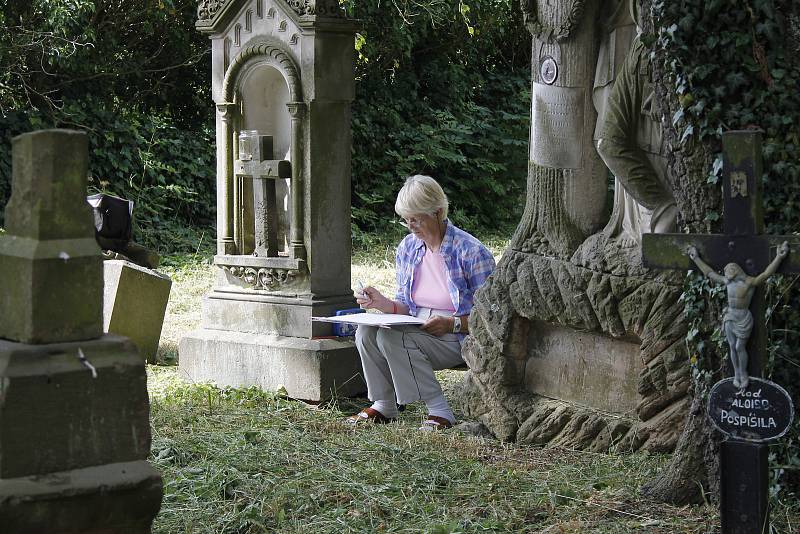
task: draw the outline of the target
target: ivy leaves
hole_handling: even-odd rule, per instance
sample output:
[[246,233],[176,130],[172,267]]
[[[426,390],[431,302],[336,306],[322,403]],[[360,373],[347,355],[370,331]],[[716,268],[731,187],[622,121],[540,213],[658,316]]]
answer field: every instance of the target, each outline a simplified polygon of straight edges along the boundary
[[[674,85],[678,109],[671,118],[682,145],[698,140],[713,148],[721,146],[720,137],[723,130],[759,128],[764,132],[762,155],[764,161],[763,196],[765,221],[768,233],[796,233],[800,228],[800,137],[797,126],[800,122],[800,102],[797,98],[800,64],[797,52],[789,49],[790,33],[800,31],[783,15],[797,10],[792,0],[684,0],[680,2],[656,1],[653,5],[656,25],[655,54]],[[800,366],[786,348],[800,346],[800,317],[792,303],[800,300],[800,285],[794,281],[775,279],[768,286],[770,342],[768,374],[792,390],[800,381]],[[719,331],[712,326],[717,320],[708,313],[710,308],[721,309],[721,303],[705,281],[693,273],[687,279],[684,296],[685,312],[691,326],[687,338],[695,380],[707,380],[723,352]],[[721,187],[722,156],[718,152],[705,176],[705,186],[716,189]],[[799,468],[798,457],[787,448],[773,461]],[[720,213],[710,210],[705,219],[714,226],[720,221]],[[776,479],[773,488],[783,484]],[[706,300],[715,304],[707,307]]]

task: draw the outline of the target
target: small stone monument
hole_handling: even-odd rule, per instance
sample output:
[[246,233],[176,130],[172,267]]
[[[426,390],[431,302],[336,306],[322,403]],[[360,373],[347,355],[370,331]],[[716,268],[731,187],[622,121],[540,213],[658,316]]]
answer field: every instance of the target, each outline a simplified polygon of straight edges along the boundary
[[126,337],[135,343],[142,358],[150,363],[155,363],[167,305],[170,293],[172,281],[168,276],[125,260],[107,260],[103,262],[104,286],[103,326],[105,332],[112,333]]
[[159,509],[162,493],[161,476],[147,463],[150,447],[149,403],[144,363],[128,339],[102,333],[102,259],[95,240],[91,211],[85,200],[87,177],[88,141],[82,131],[48,130],[17,136],[13,141],[12,195],[6,212],[7,235],[0,236],[0,339],[0,394],[0,531],[5,532],[116,532],[147,533]]
[[199,4],[197,28],[212,39],[212,95],[217,111],[217,254],[214,258],[216,285],[204,301],[201,328],[180,340],[179,363],[182,374],[192,380],[212,380],[221,385],[256,385],[273,390],[283,386],[291,397],[315,401],[327,397],[364,391],[359,358],[352,343],[331,339],[331,325],[312,322],[311,317],[333,315],[337,310],[355,307],[350,281],[351,243],[350,216],[350,106],[354,96],[354,21],[347,19],[336,0],[308,0],[303,2],[276,0],[204,0]]

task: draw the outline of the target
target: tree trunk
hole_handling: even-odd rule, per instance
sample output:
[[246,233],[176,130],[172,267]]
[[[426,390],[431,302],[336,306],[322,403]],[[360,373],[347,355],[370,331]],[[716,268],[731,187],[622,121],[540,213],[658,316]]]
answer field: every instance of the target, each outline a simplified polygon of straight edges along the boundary
[[642,489],[643,494],[655,500],[680,506],[701,503],[710,495],[712,502],[719,493],[719,442],[713,435],[705,414],[705,396],[703,392],[708,390],[704,384],[695,383],[691,405],[683,432],[670,462],[657,477],[644,485]]
[[[703,502],[709,495],[714,502],[719,494],[719,438],[705,417],[705,400],[711,385],[721,378],[725,360],[718,350],[709,348],[702,366],[711,373],[703,380],[694,375],[691,389],[692,401],[683,432],[670,461],[659,476],[643,486],[643,493],[657,500],[680,505]],[[668,155],[668,177],[680,212],[679,223],[681,230],[693,233],[707,233],[720,231],[705,216],[711,211],[721,212],[722,200],[720,188],[706,183],[706,177],[713,163],[713,156],[722,146],[711,146],[700,143],[680,144],[680,134],[669,120],[680,107],[672,80],[664,68],[667,51],[659,50],[653,65],[653,80],[656,96],[656,105],[660,107],[665,143],[673,148]],[[702,322],[712,325],[716,324],[721,313],[720,307],[709,301]],[[645,33],[653,33],[653,20],[648,16],[642,19]],[[641,14],[651,13],[652,0],[641,0]],[[707,346],[714,345],[709,339]]]

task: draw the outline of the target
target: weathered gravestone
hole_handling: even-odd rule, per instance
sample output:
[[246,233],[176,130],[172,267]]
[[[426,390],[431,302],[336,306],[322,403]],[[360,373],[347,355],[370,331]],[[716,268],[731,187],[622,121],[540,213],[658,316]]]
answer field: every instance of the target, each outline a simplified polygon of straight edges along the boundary
[[[532,0],[525,2],[526,22],[533,36],[533,86],[528,184],[525,212],[510,245],[489,281],[478,291],[463,352],[470,369],[458,400],[468,416],[481,420],[497,437],[529,444],[556,445],[600,451],[616,446],[622,449],[671,450],[679,438],[687,408],[686,393],[690,381],[684,338],[687,328],[683,315],[681,276],[648,271],[640,264],[638,239],[622,239],[621,222],[603,233],[607,170],[593,144],[594,135],[606,131],[598,126],[592,96],[608,95],[611,81],[627,75],[627,86],[639,95],[648,73],[647,56],[639,45],[632,56],[620,52],[631,42],[633,22],[627,0],[605,0],[601,2]],[[604,116],[639,116],[641,109],[630,110],[606,109]],[[651,127],[644,147],[655,153],[656,135]],[[642,128],[631,124],[625,138],[635,139]],[[653,166],[649,152],[639,167]],[[636,203],[619,198],[621,204]]]
[[[723,534],[735,534],[769,532],[767,441],[780,437],[791,424],[794,412],[791,399],[782,387],[760,378],[766,345],[764,293],[758,286],[773,272],[800,273],[800,236],[765,236],[760,188],[760,182],[763,171],[761,159],[761,133],[752,131],[724,132],[723,192],[724,204],[723,235],[679,234],[644,235],[643,260],[649,267],[687,270],[697,265],[712,281],[726,285],[728,304],[723,320],[722,329],[728,341],[734,377],[717,382],[710,394],[708,414],[712,424],[728,437],[720,446],[720,512]],[[700,258],[720,267],[725,266],[724,276],[718,274]],[[776,258],[770,261],[772,248],[776,250]]]
[[88,142],[84,133],[65,130],[48,130],[17,136],[13,141],[12,195],[6,211],[7,235],[0,236],[0,531],[19,533],[60,532],[150,532],[150,526],[159,509],[162,492],[161,476],[146,462],[150,449],[149,403],[144,364],[133,345],[123,337],[102,334],[102,258],[95,242],[91,211],[85,200],[87,178]]
[[273,390],[283,386],[291,397],[310,400],[364,391],[359,358],[352,342],[316,338],[330,336],[331,324],[312,323],[311,316],[332,316],[336,310],[355,307],[350,282],[351,237],[350,224],[350,106],[354,96],[354,21],[347,19],[336,0],[297,1],[269,0],[201,1],[197,28],[212,39],[212,94],[217,110],[217,254],[213,260],[217,277],[214,290],[204,299],[202,327],[181,340],[178,360],[182,374],[193,380],[211,380],[223,385],[245,386],[254,384]]
[[169,298],[172,282],[168,276],[124,260],[107,260],[103,262],[104,282],[103,319],[104,331],[126,337],[135,343],[142,358],[150,363],[155,363],[167,305]]

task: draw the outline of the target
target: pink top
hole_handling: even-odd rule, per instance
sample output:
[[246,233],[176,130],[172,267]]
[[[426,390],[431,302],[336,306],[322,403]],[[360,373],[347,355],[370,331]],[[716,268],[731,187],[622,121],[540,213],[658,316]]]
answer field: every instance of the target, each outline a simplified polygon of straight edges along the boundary
[[430,248],[427,248],[422,260],[416,267],[411,294],[411,298],[417,307],[421,307],[455,312],[448,288],[446,270],[444,259],[439,252],[432,252]]

